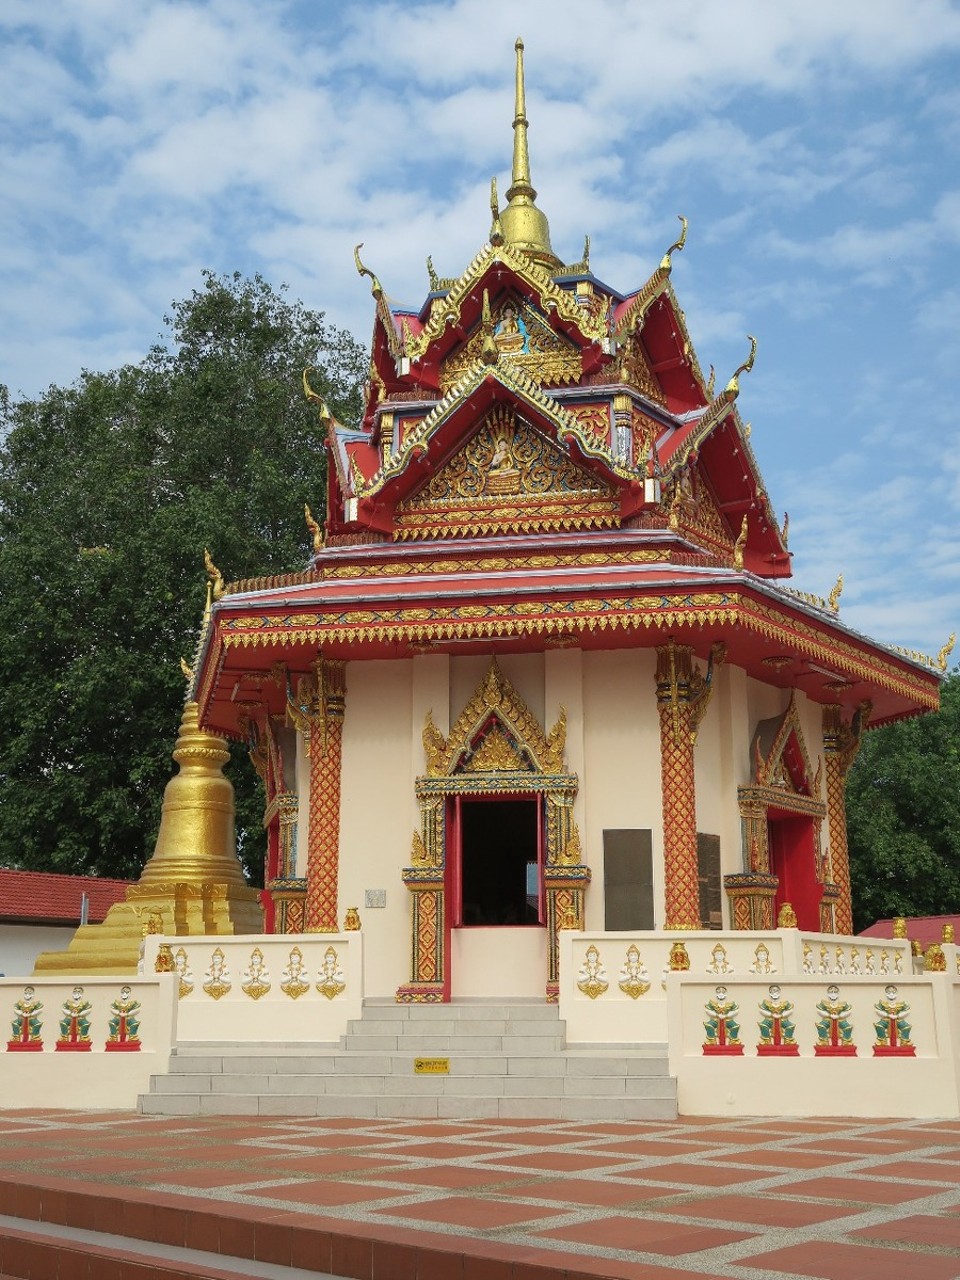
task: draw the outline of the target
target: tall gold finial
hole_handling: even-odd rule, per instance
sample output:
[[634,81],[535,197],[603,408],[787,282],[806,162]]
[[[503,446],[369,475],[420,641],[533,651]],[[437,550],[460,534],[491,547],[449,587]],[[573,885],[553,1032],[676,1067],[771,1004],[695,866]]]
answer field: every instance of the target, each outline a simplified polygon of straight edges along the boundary
[[531,184],[527,136],[528,122],[525,109],[525,89],[523,55],[524,47],[522,39],[518,37],[515,44],[516,59],[515,80],[515,107],[512,185],[507,194],[508,200],[512,200],[514,195],[525,194],[534,200],[536,193]]
[[528,122],[526,115],[523,53],[524,47],[522,39],[518,38],[515,45],[516,57],[515,104],[512,182],[507,194],[508,204],[499,217],[505,242],[520,249],[549,270],[561,265],[551,247],[547,217],[535,206],[536,192],[531,183],[527,136]]

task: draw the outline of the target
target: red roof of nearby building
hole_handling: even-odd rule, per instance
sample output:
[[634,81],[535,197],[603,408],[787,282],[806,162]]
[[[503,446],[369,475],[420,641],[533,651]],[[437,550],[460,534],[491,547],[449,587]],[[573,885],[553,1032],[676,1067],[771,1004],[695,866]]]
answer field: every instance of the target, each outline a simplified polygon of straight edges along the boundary
[[51,923],[80,924],[82,898],[85,893],[88,900],[88,923],[102,922],[111,906],[125,898],[126,890],[132,881],[15,870],[0,868],[0,923]]
[[[943,926],[949,924],[954,926],[955,932],[960,933],[960,915],[944,915],[940,916],[907,918],[906,923],[907,936],[912,940],[917,940],[925,947],[942,940]],[[862,931],[861,936],[893,938],[893,919],[882,919]]]

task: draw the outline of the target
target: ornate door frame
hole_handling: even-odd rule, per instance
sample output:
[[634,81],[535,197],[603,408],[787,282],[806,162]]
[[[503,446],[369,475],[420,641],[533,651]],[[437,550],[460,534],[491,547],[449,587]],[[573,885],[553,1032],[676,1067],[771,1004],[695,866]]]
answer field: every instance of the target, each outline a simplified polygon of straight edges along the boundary
[[733,929],[774,929],[774,904],[780,881],[770,864],[769,825],[772,810],[812,819],[814,871],[822,887],[820,903],[820,931],[835,932],[834,909],[837,891],[831,879],[829,863],[821,848],[822,825],[827,813],[826,804],[816,798],[822,791],[822,761],[814,774],[804,737],[794,694],[784,715],[758,724],[751,748],[753,778],[750,784],[737,788],[742,830],[744,872],[724,876],[725,889],[730,899]]
[[448,799],[454,796],[503,796],[520,793],[543,798],[546,849],[543,872],[548,938],[548,963],[544,989],[548,1000],[557,1000],[559,990],[557,933],[560,928],[582,928],[585,891],[591,872],[583,862],[579,835],[572,815],[579,779],[565,769],[566,718],[564,709],[547,734],[494,658],[488,671],[446,738],[437,728],[428,712],[423,732],[427,772],[416,779],[416,793],[421,815],[420,829],[413,834],[411,864],[401,874],[412,896],[410,981],[397,990],[399,1002],[442,1002],[450,999],[449,908],[446,897]]

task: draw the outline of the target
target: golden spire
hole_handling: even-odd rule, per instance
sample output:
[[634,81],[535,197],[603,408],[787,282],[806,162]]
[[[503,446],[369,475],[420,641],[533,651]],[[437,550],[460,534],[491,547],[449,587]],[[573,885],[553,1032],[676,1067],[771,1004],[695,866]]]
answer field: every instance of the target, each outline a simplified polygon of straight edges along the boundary
[[553,270],[561,264],[551,247],[547,217],[535,206],[536,191],[531,185],[527,135],[528,121],[526,117],[523,57],[523,41],[518,38],[516,42],[516,80],[512,182],[507,194],[508,204],[499,216],[505,242],[522,250],[541,265]]
[[113,904],[102,924],[80,926],[65,950],[41,953],[36,962],[36,974],[135,974],[145,919],[158,918],[166,935],[187,935],[261,933],[264,921],[258,891],[246,885],[236,850],[233,786],[221,772],[230,755],[227,741],[199,726],[197,702],[186,702],[173,757],[180,769],[166,784],[156,846],[137,883],[127,888],[124,902]]

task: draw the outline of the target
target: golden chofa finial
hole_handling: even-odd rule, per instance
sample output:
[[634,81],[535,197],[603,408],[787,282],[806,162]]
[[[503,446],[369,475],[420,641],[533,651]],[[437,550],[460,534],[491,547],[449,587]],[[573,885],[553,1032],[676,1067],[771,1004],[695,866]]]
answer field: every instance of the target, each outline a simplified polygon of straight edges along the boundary
[[305,503],[304,510],[305,522],[312,541],[312,548],[315,554],[319,554],[323,550],[324,542],[322,529],[313,516],[309,505]]
[[185,659],[181,656],[179,661],[181,670],[188,684],[192,683],[194,676],[194,672],[192,667],[187,663]]
[[844,580],[841,572],[827,599],[828,608],[835,613],[839,613],[839,604],[843,589]]
[[506,194],[508,203],[499,216],[504,240],[508,244],[521,250],[541,265],[553,270],[562,265],[551,248],[548,222],[545,214],[535,204],[536,192],[531,183],[527,136],[528,122],[526,115],[523,53],[524,47],[522,39],[517,38],[516,45],[514,141],[511,185]]
[[490,244],[495,247],[504,243],[504,237],[500,217],[499,205],[496,180],[495,176],[491,178],[490,201],[491,217]]
[[939,651],[937,657],[937,667],[942,672],[946,672],[947,668],[948,660],[953,650],[956,640],[956,634],[952,632],[947,641]]
[[742,520],[740,533],[734,545],[734,567],[738,570],[742,570],[744,566],[744,556],[748,533],[748,518],[745,513]]
[[751,371],[753,367],[757,350],[757,340],[751,335],[747,335],[751,345],[750,353],[747,360],[736,369],[725,389],[728,395],[735,397],[739,394],[739,379],[740,375]]
[[357,270],[360,275],[369,277],[371,281],[371,292],[374,297],[378,298],[382,296],[383,290],[378,277],[363,264],[359,255],[359,251],[363,246],[363,241],[355,246],[354,252],[355,264]]
[[788,549],[789,523],[789,513],[785,512],[782,526],[780,530],[780,540],[785,550]]
[[213,562],[209,550],[204,548],[204,565],[212,586],[212,596],[214,600],[220,600],[225,593],[225,583],[221,572]]
[[311,365],[304,368],[302,378],[304,394],[307,400],[318,403],[319,409],[319,415],[322,423],[326,424],[331,420],[332,416],[326,401],[323,396],[314,390],[310,385],[308,375],[312,367]]
[[681,235],[668,249],[661,260],[660,269],[669,272],[672,270],[672,257],[673,253],[682,251],[685,245],[688,226],[688,220],[682,215],[678,215],[681,225]]

